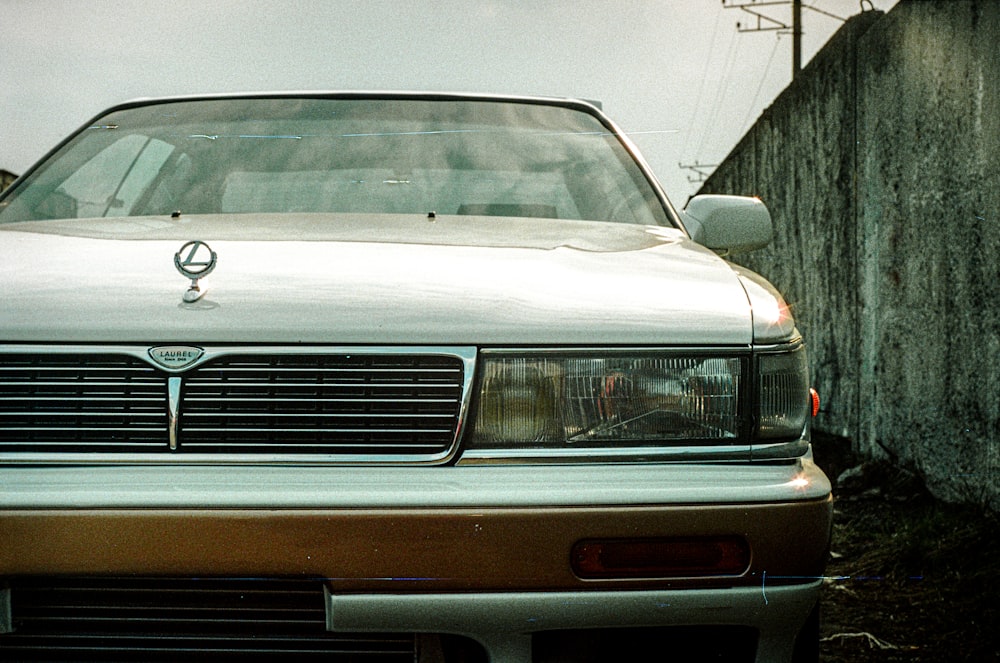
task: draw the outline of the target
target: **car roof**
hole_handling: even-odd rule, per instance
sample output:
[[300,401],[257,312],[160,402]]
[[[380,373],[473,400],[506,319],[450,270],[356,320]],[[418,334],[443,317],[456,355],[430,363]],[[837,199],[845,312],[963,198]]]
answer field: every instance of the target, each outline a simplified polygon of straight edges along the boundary
[[603,104],[599,101],[580,98],[469,92],[376,90],[277,90],[275,91],[257,91],[189,94],[165,96],[142,97],[124,101],[109,108],[104,112],[136,106],[171,102],[220,99],[271,99],[294,98],[333,99],[385,99],[447,101],[488,101],[533,104],[568,107],[598,115],[607,122],[608,118],[603,113]]

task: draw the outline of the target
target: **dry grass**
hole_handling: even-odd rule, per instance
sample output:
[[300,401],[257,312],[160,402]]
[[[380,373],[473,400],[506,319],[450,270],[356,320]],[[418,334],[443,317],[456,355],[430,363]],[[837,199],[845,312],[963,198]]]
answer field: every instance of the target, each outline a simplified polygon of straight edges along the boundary
[[[948,505],[932,499],[915,478],[887,465],[867,466],[863,479],[837,490],[831,561],[826,572],[829,578],[822,599],[821,660],[835,663],[862,662],[1000,662],[1000,516],[975,506]],[[833,479],[843,470],[843,460],[817,453],[818,461]]]

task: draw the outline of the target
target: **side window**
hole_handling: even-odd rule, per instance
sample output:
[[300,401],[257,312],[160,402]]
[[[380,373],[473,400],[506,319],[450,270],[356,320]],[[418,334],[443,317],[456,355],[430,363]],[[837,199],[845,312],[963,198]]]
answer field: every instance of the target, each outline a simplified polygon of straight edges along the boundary
[[59,187],[58,192],[67,195],[76,201],[76,217],[122,216],[128,215],[135,204],[143,195],[175,148],[171,145],[162,141],[139,135],[130,135],[122,138],[100,152],[84,164]]

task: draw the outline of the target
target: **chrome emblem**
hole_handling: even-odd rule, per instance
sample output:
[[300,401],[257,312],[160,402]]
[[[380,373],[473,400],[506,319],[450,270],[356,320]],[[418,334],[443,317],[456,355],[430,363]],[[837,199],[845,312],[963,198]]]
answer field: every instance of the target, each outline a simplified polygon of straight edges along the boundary
[[191,280],[190,286],[183,296],[183,300],[190,303],[199,300],[205,293],[199,287],[198,281],[209,274],[216,267],[217,255],[205,242],[195,240],[185,243],[175,255],[174,260],[175,266],[180,273]]
[[149,356],[159,365],[169,370],[180,370],[192,365],[204,355],[204,350],[200,348],[191,346],[159,346],[148,349]]

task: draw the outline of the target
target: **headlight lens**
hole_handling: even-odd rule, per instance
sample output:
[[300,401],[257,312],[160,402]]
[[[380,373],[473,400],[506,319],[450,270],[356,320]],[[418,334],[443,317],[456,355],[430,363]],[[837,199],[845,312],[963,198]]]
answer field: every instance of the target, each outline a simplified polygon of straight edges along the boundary
[[740,387],[748,361],[737,357],[683,356],[622,356],[512,355],[498,354],[485,356],[475,428],[471,444],[474,448],[555,447],[570,445],[623,445],[640,446],[685,443],[733,443],[741,436]]

